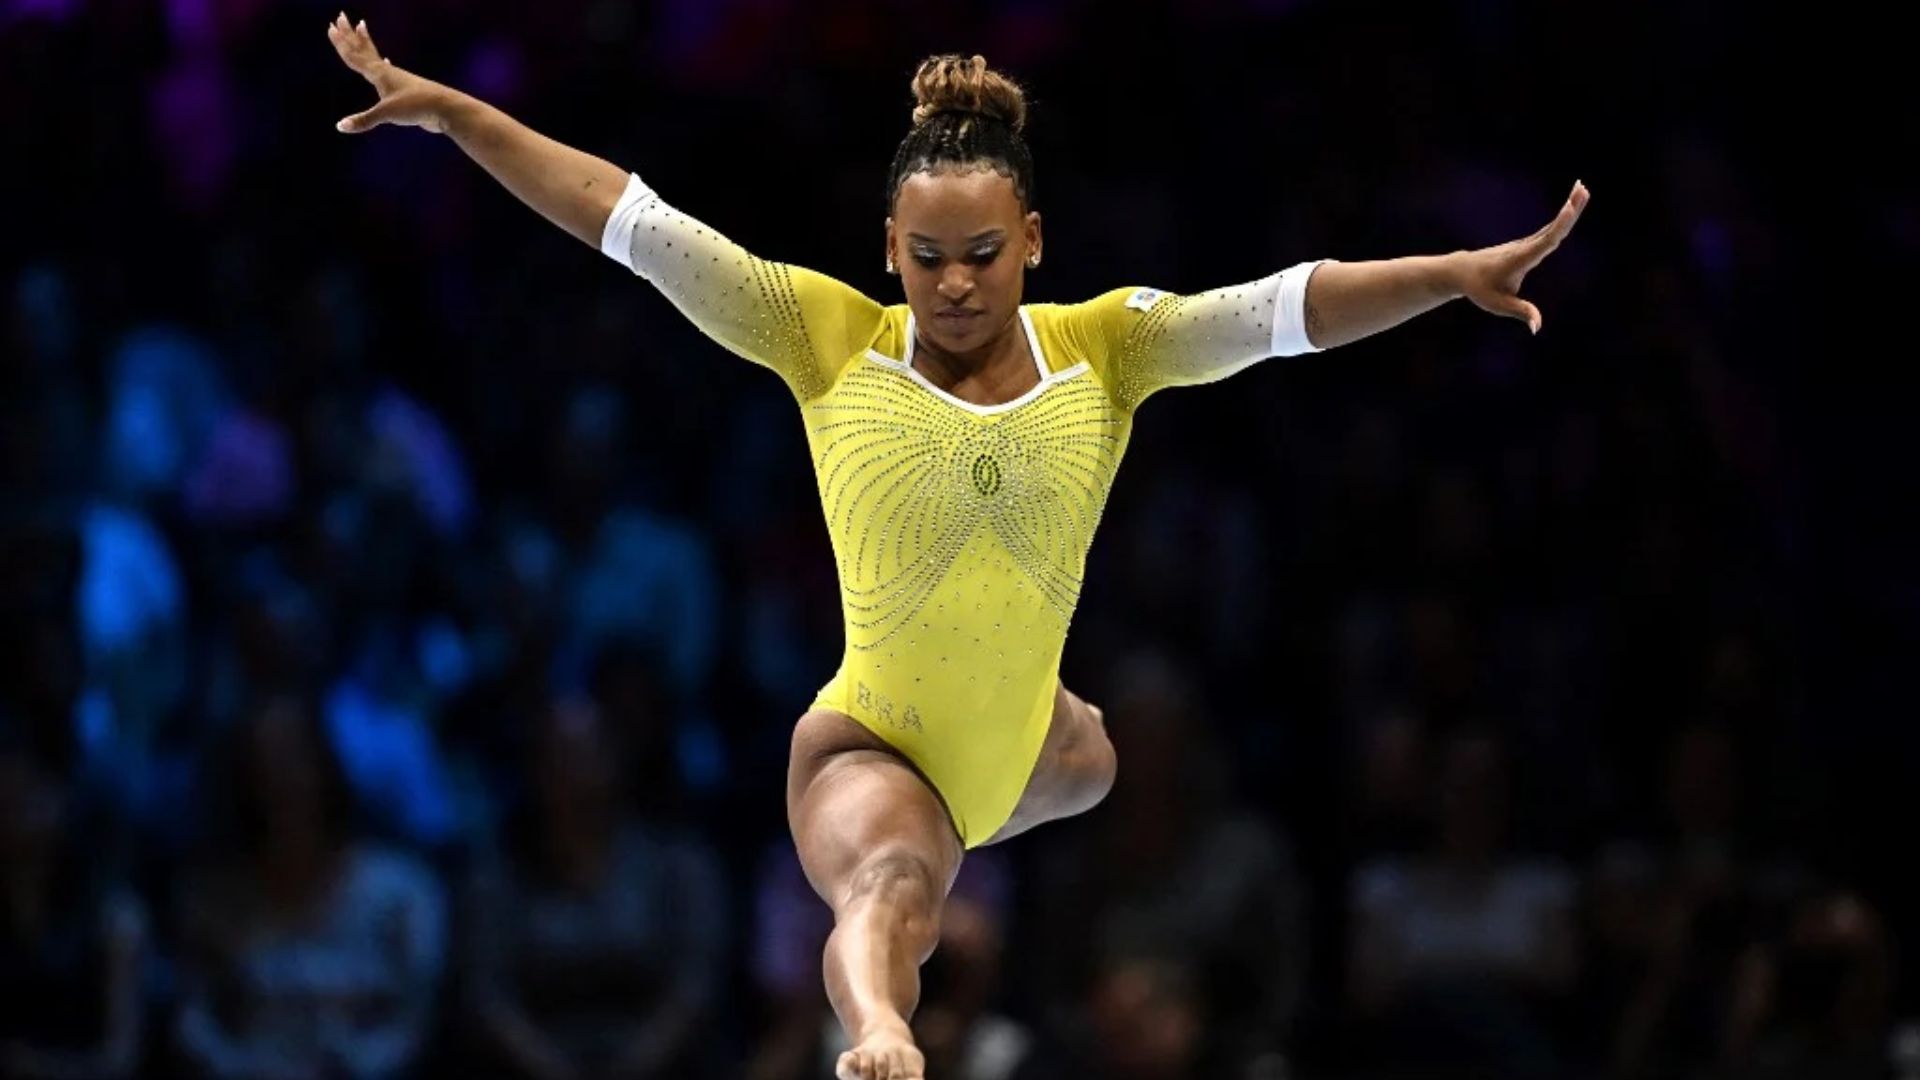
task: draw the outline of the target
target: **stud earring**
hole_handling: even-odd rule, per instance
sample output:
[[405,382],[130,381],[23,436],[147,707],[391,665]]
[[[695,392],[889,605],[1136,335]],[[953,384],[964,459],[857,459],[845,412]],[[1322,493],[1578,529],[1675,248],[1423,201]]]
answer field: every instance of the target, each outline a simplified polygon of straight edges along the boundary
[[895,263],[890,255],[885,262],[885,272],[890,275],[897,274],[897,268]]
[[1028,256],[1027,262],[1028,268],[1037,268],[1040,264],[1040,258],[1038,254]]

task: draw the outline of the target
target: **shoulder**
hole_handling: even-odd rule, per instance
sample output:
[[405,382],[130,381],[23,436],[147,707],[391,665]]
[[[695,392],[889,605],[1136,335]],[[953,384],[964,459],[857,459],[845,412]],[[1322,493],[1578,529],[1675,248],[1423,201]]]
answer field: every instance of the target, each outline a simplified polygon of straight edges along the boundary
[[867,346],[884,356],[897,359],[905,356],[906,348],[906,339],[910,317],[908,305],[903,302],[883,307],[873,341]]
[[1037,332],[1050,339],[1049,344],[1076,354],[1078,358],[1099,361],[1119,347],[1132,332],[1134,327],[1168,294],[1159,289],[1141,286],[1127,286],[1109,290],[1078,303],[1044,303],[1025,305]]
[[1133,320],[1150,311],[1163,299],[1172,294],[1154,287],[1133,285],[1117,287],[1076,303],[1042,303],[1026,305],[1036,319],[1042,318],[1067,320],[1104,319]]

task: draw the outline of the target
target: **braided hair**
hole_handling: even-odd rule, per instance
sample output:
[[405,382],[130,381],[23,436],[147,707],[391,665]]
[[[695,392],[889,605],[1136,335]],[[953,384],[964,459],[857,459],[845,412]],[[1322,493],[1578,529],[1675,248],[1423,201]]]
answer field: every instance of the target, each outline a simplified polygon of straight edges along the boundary
[[949,54],[931,57],[921,63],[911,82],[916,102],[912,113],[913,127],[900,143],[893,160],[887,197],[890,210],[907,178],[915,173],[990,168],[1012,180],[1023,212],[1031,208],[1034,201],[1033,163],[1022,134],[1028,109],[1022,89],[1014,81],[988,67],[984,57]]

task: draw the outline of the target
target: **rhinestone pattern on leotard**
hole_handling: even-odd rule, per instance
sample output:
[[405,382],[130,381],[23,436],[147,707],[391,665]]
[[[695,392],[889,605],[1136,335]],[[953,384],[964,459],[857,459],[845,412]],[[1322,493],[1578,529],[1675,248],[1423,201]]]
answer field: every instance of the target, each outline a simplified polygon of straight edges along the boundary
[[[1116,342],[1114,401],[1122,409],[1130,413],[1150,394],[1164,387],[1217,380],[1265,355],[1270,344],[1271,290],[1262,282],[1244,286],[1234,286],[1192,295],[1158,294],[1123,340]],[[1220,357],[1243,357],[1238,363],[1222,364]]]
[[698,325],[735,353],[783,373],[803,401],[816,397],[827,388],[822,365],[808,337],[790,265],[759,258],[728,242],[695,220],[668,206],[653,202],[630,240],[630,262]]
[[983,533],[990,534],[1026,587],[1036,590],[1063,634],[1078,600],[1083,566],[1122,450],[1122,422],[1096,381],[1086,375],[1052,379],[1035,398],[1005,411],[980,415],[938,398],[898,369],[868,362],[856,364],[825,397],[809,406],[823,506],[839,559],[851,648],[869,650],[886,643],[911,624],[969,544]]

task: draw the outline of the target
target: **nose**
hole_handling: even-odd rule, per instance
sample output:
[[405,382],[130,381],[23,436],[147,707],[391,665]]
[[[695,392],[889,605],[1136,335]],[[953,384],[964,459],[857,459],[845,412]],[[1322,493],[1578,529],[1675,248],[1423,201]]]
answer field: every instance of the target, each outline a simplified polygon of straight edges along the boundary
[[957,304],[963,302],[973,291],[974,283],[971,273],[964,267],[956,264],[948,266],[943,274],[937,287],[938,294],[947,302]]

